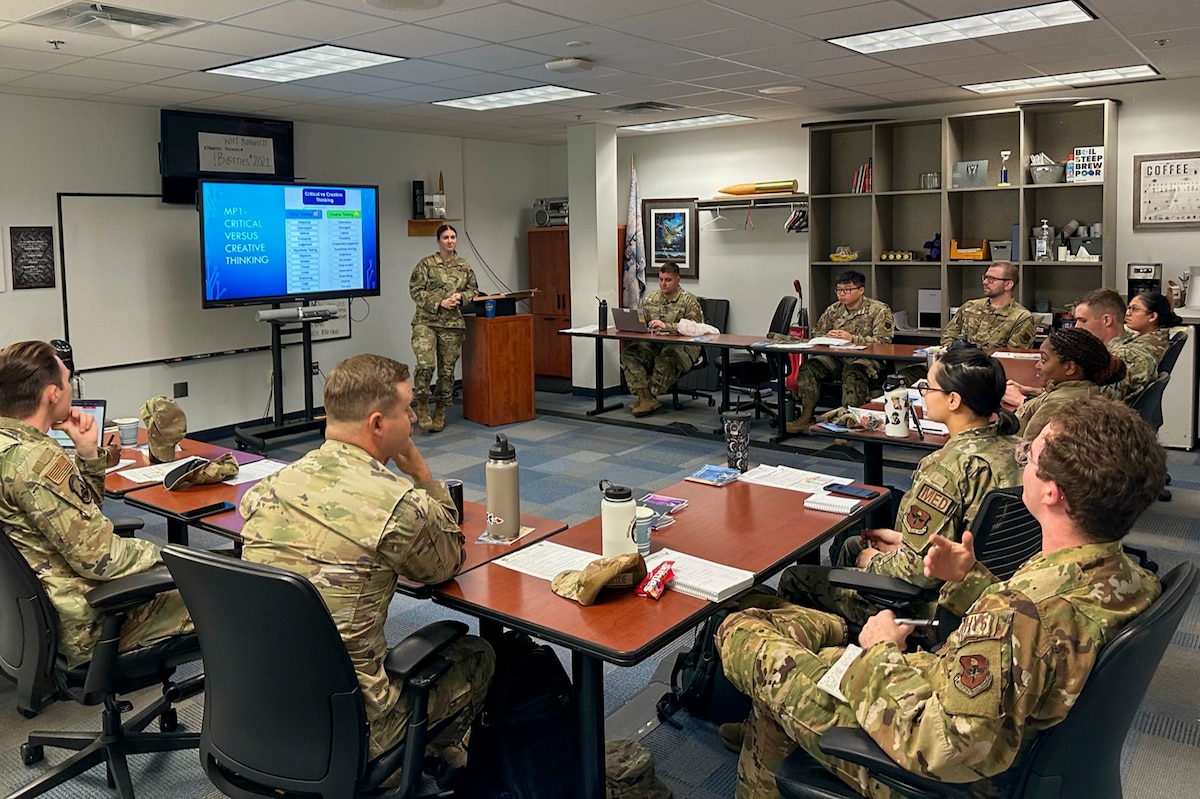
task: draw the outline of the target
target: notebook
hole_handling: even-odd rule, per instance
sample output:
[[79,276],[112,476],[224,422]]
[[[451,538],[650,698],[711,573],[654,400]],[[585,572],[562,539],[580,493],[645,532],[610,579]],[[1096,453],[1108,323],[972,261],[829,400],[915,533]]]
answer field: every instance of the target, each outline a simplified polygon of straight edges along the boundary
[[641,309],[630,309],[613,307],[611,310],[613,317],[614,324],[619,331],[628,332],[649,332],[648,323],[644,320]]
[[[84,399],[73,399],[71,403],[73,408],[78,408],[81,413],[86,413],[92,416],[95,422],[94,431],[97,447],[102,446],[106,408],[106,400]],[[73,450],[75,445],[65,432],[51,428],[49,435],[65,449]]]
[[804,507],[809,510],[815,510],[847,515],[856,511],[860,505],[860,500],[847,497],[840,497],[827,494],[814,494],[804,499]]
[[647,570],[652,571],[658,564],[666,560],[674,561],[674,576],[668,584],[671,588],[692,597],[714,602],[721,602],[752,586],[754,582],[754,573],[667,549],[663,549],[645,558]]

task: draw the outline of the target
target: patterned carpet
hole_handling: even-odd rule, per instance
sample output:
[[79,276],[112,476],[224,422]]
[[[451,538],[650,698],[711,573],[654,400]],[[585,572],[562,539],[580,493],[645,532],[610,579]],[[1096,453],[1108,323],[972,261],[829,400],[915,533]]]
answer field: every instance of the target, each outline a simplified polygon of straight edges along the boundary
[[[724,462],[724,444],[713,434],[718,416],[703,400],[686,402],[685,410],[634,420],[625,408],[592,420],[583,415],[593,401],[569,395],[538,393],[539,417],[533,421],[492,429],[461,420],[460,406],[453,406],[445,432],[418,436],[418,443],[435,475],[464,480],[466,500],[484,501],[484,463],[495,433],[504,432],[515,446],[521,469],[522,510],[576,524],[599,513],[598,481],[605,478],[645,491],[662,489],[703,464]],[[1194,602],[1163,661],[1126,742],[1122,760],[1125,796],[1135,799],[1194,795],[1200,774],[1200,604]],[[735,756],[721,747],[711,725],[682,716],[683,730],[653,724],[653,703],[665,689],[665,672],[679,647],[690,644],[690,635],[636,668],[605,667],[606,707],[609,737],[641,736],[655,755],[658,772],[678,797],[705,799],[733,796]],[[1200,453],[1170,452],[1174,501],[1155,505],[1138,524],[1129,541],[1148,548],[1164,569],[1200,554]],[[91,729],[99,719],[95,709],[59,702],[31,721],[16,714],[13,686],[0,680],[0,788],[10,791],[32,780],[43,767],[22,766],[16,747],[33,729]],[[219,797],[200,771],[195,752],[134,757],[133,778],[139,797]],[[768,447],[766,421],[754,424],[752,461],[784,464],[857,478],[862,473],[857,451],[806,438]],[[398,597],[393,602],[386,632],[393,642],[430,620],[455,615],[427,602]],[[96,770],[46,795],[54,797],[110,797],[102,771]],[[889,450],[884,482],[905,488],[915,451]],[[320,442],[312,437],[272,449],[271,456],[290,461]],[[197,730],[202,711],[198,698],[181,708],[181,722]],[[193,545],[211,547],[229,543],[212,535],[192,534]],[[165,523],[149,519],[146,537],[165,539]],[[46,763],[59,762],[65,755],[48,749]],[[109,502],[109,512],[129,513],[120,502]]]

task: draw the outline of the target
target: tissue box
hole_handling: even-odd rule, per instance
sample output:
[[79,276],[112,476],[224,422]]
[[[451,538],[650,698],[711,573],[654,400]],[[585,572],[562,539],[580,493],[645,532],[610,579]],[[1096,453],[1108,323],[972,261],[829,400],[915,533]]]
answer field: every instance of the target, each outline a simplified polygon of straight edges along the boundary
[[990,241],[989,245],[991,253],[991,260],[1000,261],[1010,261],[1012,252],[1012,241]]
[[989,242],[985,240],[963,240],[951,239],[949,259],[954,260],[987,260],[989,256]]

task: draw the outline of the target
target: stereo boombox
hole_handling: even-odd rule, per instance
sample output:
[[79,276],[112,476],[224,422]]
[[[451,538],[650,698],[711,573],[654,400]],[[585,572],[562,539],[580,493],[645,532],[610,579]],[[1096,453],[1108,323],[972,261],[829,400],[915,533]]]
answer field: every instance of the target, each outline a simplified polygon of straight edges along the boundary
[[568,197],[555,197],[553,198],[538,198],[534,204],[534,217],[535,225],[539,227],[552,226],[563,226],[568,224]]

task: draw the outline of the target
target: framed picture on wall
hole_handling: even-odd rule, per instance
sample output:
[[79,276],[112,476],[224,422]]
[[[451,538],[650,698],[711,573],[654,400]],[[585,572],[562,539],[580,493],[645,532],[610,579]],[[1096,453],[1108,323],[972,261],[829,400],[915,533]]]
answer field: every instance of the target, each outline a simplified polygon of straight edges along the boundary
[[666,262],[675,262],[679,264],[681,278],[698,279],[698,228],[695,198],[681,199],[647,199],[642,201],[643,228],[647,252],[646,272],[648,277],[657,275],[659,266]]
[[48,226],[30,227],[11,226],[9,230],[11,252],[12,284],[14,290],[49,288],[55,288],[55,263],[52,228]]
[[1200,230],[1200,152],[1181,152],[1177,153],[1134,156],[1134,188],[1133,229],[1138,230]]

